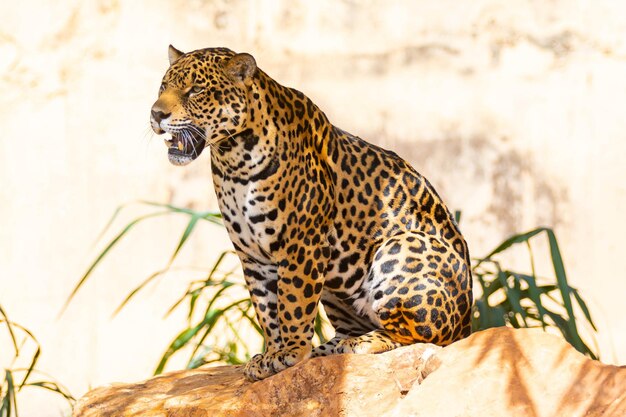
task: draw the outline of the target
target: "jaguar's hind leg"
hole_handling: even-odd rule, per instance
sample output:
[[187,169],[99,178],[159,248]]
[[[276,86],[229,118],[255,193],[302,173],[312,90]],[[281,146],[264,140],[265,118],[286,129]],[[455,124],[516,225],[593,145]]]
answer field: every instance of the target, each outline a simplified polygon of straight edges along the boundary
[[340,342],[349,336],[343,335],[337,335],[330,340],[312,349],[311,357],[317,357],[331,355],[336,353],[336,347]]
[[330,322],[335,330],[335,334],[333,338],[320,346],[313,348],[311,357],[325,356],[336,353],[336,346],[344,340],[353,337],[357,337],[377,327],[366,317],[360,316],[343,301],[339,299],[333,294],[325,290],[321,297],[323,308]]
[[385,352],[404,345],[403,343],[393,340],[385,330],[375,330],[359,336],[346,338],[338,342],[335,348],[335,353],[343,353],[372,354]]
[[377,251],[364,287],[367,294],[367,303],[364,304],[377,319],[377,330],[358,337],[345,340],[337,345],[336,351],[369,352],[379,352],[418,342],[431,343],[444,346],[469,335],[471,328],[471,276],[462,251],[463,245],[455,246],[419,231],[414,231],[396,235],[384,242]]

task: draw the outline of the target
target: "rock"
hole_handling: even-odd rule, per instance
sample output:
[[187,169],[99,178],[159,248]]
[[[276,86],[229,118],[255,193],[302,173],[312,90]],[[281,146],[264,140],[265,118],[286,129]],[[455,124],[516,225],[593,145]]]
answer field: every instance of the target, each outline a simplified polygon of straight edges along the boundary
[[539,329],[521,329],[497,328],[475,333],[470,337],[441,350],[437,355],[442,365],[418,386],[411,390],[389,415],[406,417],[429,416],[445,417],[460,416],[522,416],[526,417],[571,416],[626,416],[626,367],[618,367],[591,360],[578,352],[561,338],[547,334]]
[[606,365],[586,358],[561,339],[538,330],[498,328],[480,332],[443,349],[432,345],[412,345],[377,355],[337,355],[309,360],[263,381],[251,383],[243,379],[241,366],[208,367],[168,373],[140,383],[112,385],[95,389],[80,399],[74,410],[73,417],[92,417],[169,416],[173,417],[228,416],[240,417],[275,416],[512,416],[626,416],[626,368]]

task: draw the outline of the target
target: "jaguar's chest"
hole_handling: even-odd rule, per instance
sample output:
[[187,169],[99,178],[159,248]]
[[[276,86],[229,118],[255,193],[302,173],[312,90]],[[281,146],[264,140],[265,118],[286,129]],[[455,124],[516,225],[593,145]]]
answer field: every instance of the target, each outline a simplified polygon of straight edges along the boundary
[[272,194],[264,184],[252,182],[244,183],[226,180],[216,183],[216,190],[220,209],[223,215],[226,228],[232,241],[236,248],[245,254],[257,260],[262,261],[272,262],[272,244],[276,239],[276,233],[278,229],[278,209],[275,205]]

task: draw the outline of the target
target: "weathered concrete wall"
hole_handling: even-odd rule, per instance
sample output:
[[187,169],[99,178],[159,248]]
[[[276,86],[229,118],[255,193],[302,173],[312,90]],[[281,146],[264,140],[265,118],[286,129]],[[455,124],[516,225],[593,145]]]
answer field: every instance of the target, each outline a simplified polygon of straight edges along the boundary
[[[508,234],[541,225],[556,227],[571,281],[589,300],[600,329],[599,342],[606,362],[626,362],[626,325],[622,308],[626,282],[621,262],[624,250],[626,193],[624,163],[626,159],[626,4],[609,1],[436,1],[182,1],[103,1],[27,2],[0,3],[0,122],[3,144],[0,156],[0,304],[38,336],[44,348],[40,366],[66,383],[77,394],[110,380],[138,380],[150,373],[172,334],[185,320],[180,313],[162,321],[164,310],[184,289],[185,275],[172,274],[138,298],[114,320],[109,319],[115,304],[147,275],[165,264],[182,230],[184,219],[167,219],[142,226],[102,265],[62,318],[55,318],[70,289],[96,253],[91,244],[115,208],[121,203],[141,199],[216,209],[206,157],[183,169],[168,165],[161,140],[149,133],[148,112],[167,64],[166,49],[169,42],[184,50],[220,45],[254,54],[262,68],[284,84],[294,86],[312,97],[336,124],[371,141],[396,150],[430,179],[453,208],[463,210],[462,226],[474,255],[484,254]],[[214,253],[229,245],[224,232],[208,225],[183,255],[182,264],[209,265]],[[31,396],[24,415],[58,415],[46,403],[49,397]],[[130,208],[125,220],[139,209]],[[551,273],[544,261],[542,271]]]

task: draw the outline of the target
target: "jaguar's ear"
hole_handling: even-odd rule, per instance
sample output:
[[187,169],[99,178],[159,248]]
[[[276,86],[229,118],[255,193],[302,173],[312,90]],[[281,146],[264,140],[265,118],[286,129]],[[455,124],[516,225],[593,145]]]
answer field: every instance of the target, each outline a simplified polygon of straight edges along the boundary
[[184,53],[181,51],[177,49],[170,44],[168,50],[168,56],[170,65],[173,65]]
[[224,65],[225,72],[234,80],[242,82],[248,86],[251,82],[251,78],[255,75],[257,68],[256,62],[252,55],[245,53],[240,53],[229,59]]

